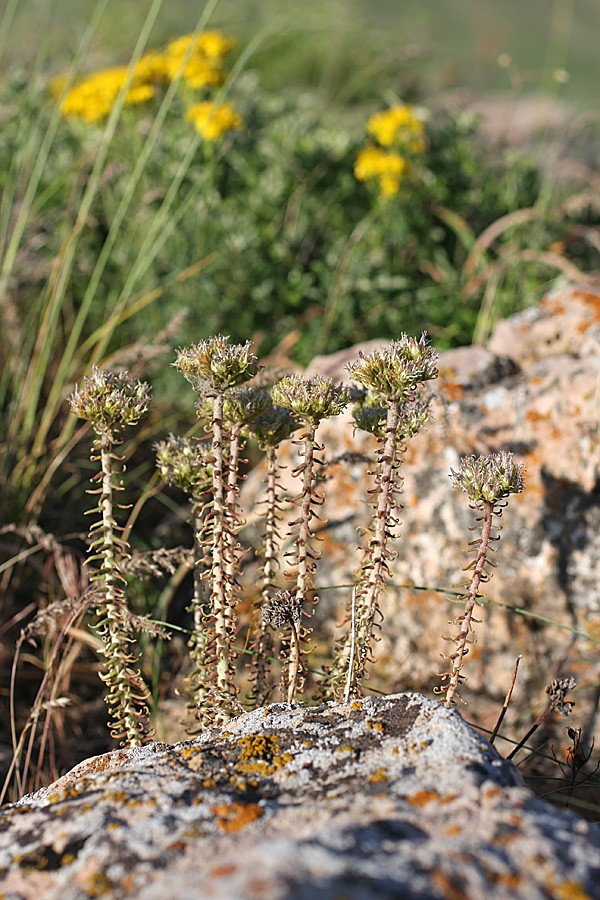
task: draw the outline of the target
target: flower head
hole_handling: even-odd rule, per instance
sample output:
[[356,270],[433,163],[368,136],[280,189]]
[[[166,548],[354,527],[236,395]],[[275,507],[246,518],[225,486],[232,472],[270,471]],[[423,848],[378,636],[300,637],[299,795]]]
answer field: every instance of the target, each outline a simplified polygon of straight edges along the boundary
[[162,477],[167,484],[174,485],[190,495],[197,495],[204,492],[211,482],[211,457],[212,447],[210,441],[192,440],[185,437],[177,437],[171,434],[165,441],[158,442],[155,446],[157,466]]
[[275,405],[270,397],[271,402],[270,407],[260,415],[255,418],[248,430],[257,440],[262,450],[268,446],[275,447],[290,437],[294,430],[298,429],[299,423],[292,415],[289,409]]
[[[396,433],[397,443],[402,443],[417,435],[430,418],[430,398],[424,399],[412,399],[399,404],[399,425]],[[378,405],[365,405],[354,410],[353,415],[355,426],[359,429],[373,434],[378,437],[384,437],[386,429],[387,411],[386,406]]]
[[73,415],[89,420],[98,433],[105,434],[112,440],[121,427],[136,424],[150,407],[151,397],[149,385],[134,378],[130,378],[127,373],[115,374],[102,371],[94,365],[91,376],[85,376],[83,388],[76,387],[72,395],[68,398]]
[[206,141],[215,141],[228,131],[241,129],[243,122],[241,117],[229,103],[218,104],[206,101],[192,105],[185,114],[186,121],[193,123],[196,129]]
[[156,55],[154,69],[160,79],[169,82],[180,76],[191,88],[197,89],[219,84],[222,80],[222,73],[225,55],[235,44],[234,40],[225,37],[218,31],[207,31],[197,35],[191,34],[182,36],[170,42],[162,53]]
[[465,492],[475,504],[486,503],[495,503],[504,499],[511,494],[522,492],[524,485],[523,463],[515,464],[512,453],[505,451],[485,456],[477,456],[470,454],[461,459],[459,472],[451,471],[452,486]]
[[192,385],[194,390],[213,395],[245,383],[255,376],[259,369],[258,359],[250,350],[251,345],[249,341],[244,344],[230,344],[228,336],[219,335],[179,350],[174,365]]
[[423,382],[436,378],[438,374],[437,366],[438,354],[430,345],[427,337],[424,333],[419,340],[402,333],[400,339],[393,341],[386,347],[366,355],[359,353],[359,359],[347,366],[351,378],[373,391],[379,401],[400,401],[408,399],[416,387]]
[[283,590],[277,592],[273,598],[263,607],[262,614],[263,622],[277,628],[284,628],[292,623],[296,625],[300,622],[302,610],[302,604],[292,592]]
[[557,712],[563,717],[570,717],[576,701],[566,701],[565,698],[568,692],[572,690],[576,687],[576,679],[571,677],[552,680],[546,689],[549,699],[551,709]]
[[409,174],[410,164],[407,159],[395,152],[388,152],[378,147],[368,146],[359,151],[355,162],[354,173],[357,180],[364,182],[378,180],[380,190],[383,197],[391,197],[396,195],[399,191],[402,180]]
[[413,107],[409,105],[398,105],[371,116],[367,124],[367,132],[383,147],[393,147],[412,153],[422,153],[425,148],[423,139],[424,125]]
[[337,385],[329,378],[322,376],[317,376],[311,379],[307,379],[297,373],[282,379],[271,389],[271,396],[274,402],[280,406],[289,409],[294,415],[303,420],[318,424],[322,419],[338,415],[343,411],[350,401],[349,391],[341,385]]
[[[89,124],[96,124],[107,117],[125,83],[128,73],[128,68],[124,66],[100,70],[79,80],[65,96],[61,104],[61,112],[63,116],[69,116],[81,119]],[[124,100],[125,105],[136,105],[146,102],[154,96],[154,87],[141,76],[136,69]],[[50,91],[57,100],[65,81],[56,79],[50,84]]]

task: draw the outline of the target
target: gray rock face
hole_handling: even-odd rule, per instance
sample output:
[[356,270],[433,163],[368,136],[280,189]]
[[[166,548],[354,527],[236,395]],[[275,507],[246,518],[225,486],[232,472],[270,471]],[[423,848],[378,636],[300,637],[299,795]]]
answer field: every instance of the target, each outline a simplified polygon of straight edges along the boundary
[[313,708],[277,704],[250,712],[189,742],[112,753],[84,762],[54,784],[0,812],[0,890],[3,900],[82,900],[89,897],[136,898],[143,900],[388,900],[519,900],[593,900],[600,897],[600,828],[553,809],[524,789],[519,773],[453,711],[418,694],[401,694]]

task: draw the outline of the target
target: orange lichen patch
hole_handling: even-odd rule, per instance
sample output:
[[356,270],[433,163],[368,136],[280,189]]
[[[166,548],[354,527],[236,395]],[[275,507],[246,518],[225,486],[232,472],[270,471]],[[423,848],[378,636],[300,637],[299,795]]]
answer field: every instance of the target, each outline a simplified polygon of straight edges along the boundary
[[387,774],[387,770],[384,768],[380,768],[374,773],[368,777],[368,781],[371,782],[376,783],[388,781],[391,779]]
[[496,884],[500,884],[514,890],[518,889],[523,884],[523,879],[520,875],[505,873],[496,873],[486,870],[486,875],[489,881],[491,881]]
[[448,399],[451,402],[463,399],[465,392],[464,386],[458,383],[450,382],[445,382],[443,386]]
[[165,849],[168,850],[181,851],[185,849],[186,845],[182,840],[176,840],[166,845]]
[[514,830],[504,833],[492,838],[491,843],[496,846],[505,847],[521,837],[523,832],[516,828]]
[[533,423],[541,421],[546,421],[551,417],[551,412],[541,413],[533,409],[529,409],[526,414],[526,420]]
[[216,782],[213,778],[208,778],[203,781],[203,787],[207,788],[214,787],[216,786]]
[[211,809],[211,811],[217,818],[216,823],[219,828],[228,833],[237,832],[259,818],[263,815],[263,810],[256,804],[245,804],[235,801],[231,805],[225,804],[220,805]]
[[414,806],[422,807],[435,800],[436,802],[441,797],[437,791],[431,791],[423,790],[417,792],[411,797],[407,798],[409,803]]
[[431,874],[432,883],[438,888],[447,900],[464,900],[465,894],[463,887],[458,884],[458,882],[451,878],[441,871],[435,869]]
[[452,825],[445,828],[444,833],[449,836],[461,834],[462,830],[461,826],[456,825]]
[[233,865],[229,864],[230,865],[222,865],[214,867],[210,872],[209,875],[216,878],[225,876],[233,874],[237,871],[237,867]]
[[456,799],[457,799],[458,795],[452,794],[444,797],[440,797],[439,800],[440,805],[448,804],[452,802]]
[[351,706],[351,708],[355,710],[359,710],[362,709],[362,703],[358,701],[354,701]]

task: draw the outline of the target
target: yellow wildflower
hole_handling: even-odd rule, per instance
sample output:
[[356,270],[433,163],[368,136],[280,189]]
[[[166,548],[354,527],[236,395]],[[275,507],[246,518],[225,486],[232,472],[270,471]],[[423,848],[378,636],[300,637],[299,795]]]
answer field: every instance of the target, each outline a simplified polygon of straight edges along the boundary
[[425,146],[423,138],[424,128],[423,122],[418,118],[412,106],[403,105],[393,107],[383,112],[377,113],[370,117],[367,124],[367,132],[383,147],[395,147],[413,153],[424,153]]
[[357,157],[354,169],[356,179],[363,182],[378,179],[381,194],[386,197],[394,196],[398,193],[401,181],[406,177],[410,167],[408,160],[396,153],[388,152],[375,146],[369,145],[361,150]]
[[[98,123],[104,119],[110,112],[115,101],[125,82],[127,74],[127,67],[115,67],[110,69],[100,70],[78,81],[68,93],[61,105],[61,111],[63,115],[77,117],[90,124]],[[125,105],[132,105],[145,102],[153,96],[154,90],[153,85],[139,83],[134,74],[134,79],[125,97]]]
[[185,116],[186,121],[192,122],[195,126],[196,130],[202,134],[205,140],[209,141],[216,140],[227,131],[241,129],[243,122],[241,117],[230,104],[215,104],[211,102],[201,102],[190,107]]
[[[163,80],[172,81],[179,75],[193,88],[198,89],[206,86],[219,84],[222,79],[222,71],[225,55],[236,42],[224,37],[220,32],[210,31],[195,35],[186,35],[178,38],[168,44],[164,52],[155,56],[155,70]],[[188,60],[182,72],[181,69],[184,57],[190,53],[190,47],[192,47]]]

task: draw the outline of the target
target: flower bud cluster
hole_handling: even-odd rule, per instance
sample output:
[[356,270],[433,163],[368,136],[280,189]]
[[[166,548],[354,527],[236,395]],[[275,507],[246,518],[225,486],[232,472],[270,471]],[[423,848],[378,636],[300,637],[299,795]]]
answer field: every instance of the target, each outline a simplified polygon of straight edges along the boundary
[[250,352],[251,342],[243,344],[230,344],[228,336],[219,335],[178,350],[175,366],[191,384],[194,390],[208,394],[220,393],[247,382],[257,374],[259,367],[257,357]]
[[436,378],[438,374],[437,366],[438,354],[429,344],[428,336],[424,333],[419,340],[402,333],[400,339],[393,341],[386,347],[366,355],[359,353],[359,359],[347,366],[348,371],[353,379],[373,391],[379,400],[396,401],[406,399],[416,386],[428,380]]
[[522,463],[516,464],[512,455],[508,450],[486,456],[477,456],[470,454],[461,459],[459,472],[451,471],[451,476],[453,487],[460,489],[475,503],[495,503],[504,499],[511,494],[520,493],[524,487],[524,467]]
[[90,421],[97,432],[108,435],[112,440],[119,429],[126,425],[135,425],[148,410],[151,402],[151,394],[149,385],[134,378],[130,378],[126,372],[119,374],[105,372],[94,366],[90,377],[85,376],[83,388],[76,387],[72,395],[68,398],[72,413],[79,417]]
[[[399,423],[396,435],[397,443],[401,444],[417,435],[430,419],[430,398],[420,399],[411,399],[399,404]],[[359,429],[373,434],[377,437],[383,438],[386,432],[387,409],[384,405],[376,404],[354,408],[353,415],[355,426]]]
[[350,401],[350,394],[347,388],[336,384],[330,379],[324,376],[316,376],[311,379],[307,379],[297,373],[281,379],[271,390],[271,396],[275,404],[288,409],[297,417],[317,425],[322,419],[339,415],[346,407]]
[[157,467],[163,480],[170,485],[174,485],[190,495],[196,495],[205,491],[210,486],[212,475],[212,467],[209,461],[211,454],[211,442],[183,437],[177,437],[171,434],[166,440],[155,444]]

